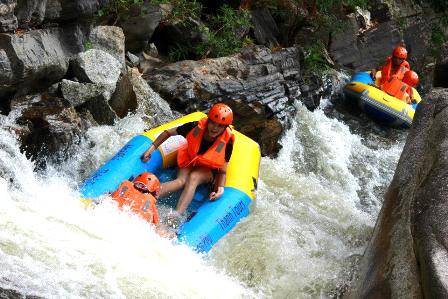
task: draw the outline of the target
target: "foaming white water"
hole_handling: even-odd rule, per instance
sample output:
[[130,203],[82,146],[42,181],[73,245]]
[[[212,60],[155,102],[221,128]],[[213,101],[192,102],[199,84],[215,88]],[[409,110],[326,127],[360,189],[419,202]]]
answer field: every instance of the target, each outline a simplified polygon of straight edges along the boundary
[[266,294],[275,298],[325,298],[339,296],[349,281],[358,258],[362,254],[381,204],[381,195],[391,178],[402,145],[396,144],[387,149],[378,150],[367,147],[359,136],[351,134],[347,126],[337,120],[327,118],[321,109],[310,113],[302,104],[297,104],[298,112],[291,128],[282,139],[283,148],[276,159],[262,158],[261,171],[261,180],[253,213],[216,247],[213,253],[213,262],[218,266],[226,269],[254,288],[262,288]]
[[4,130],[0,130],[0,221],[0,288],[16,290],[20,293],[50,298],[247,298],[255,297],[298,298],[332,297],[339,294],[349,279],[357,258],[363,252],[381,203],[381,196],[392,175],[402,144],[396,143],[383,147],[379,146],[371,147],[360,137],[351,133],[345,124],[329,118],[320,110],[310,112],[298,103],[298,112],[291,128],[282,139],[283,148],[276,159],[262,158],[258,197],[250,215],[215,246],[209,257],[198,256],[189,249],[157,236],[149,225],[119,210],[108,201],[92,210],[85,210],[80,204],[76,190],[77,185],[122,147],[130,138],[156,124],[140,112],[128,116],[114,125],[91,128],[71,159],[40,174],[33,173],[33,164],[20,153],[16,137]]
[[[79,200],[79,195],[75,187],[79,182],[71,176],[87,161],[92,168],[96,167],[110,157],[131,137],[143,131],[146,126],[135,114],[112,127],[105,126],[91,129],[84,143],[80,146],[76,157],[66,163],[53,168],[41,175],[33,171],[33,163],[20,153],[17,138],[3,127],[8,120],[3,116],[0,132],[0,259],[0,290],[14,290],[23,295],[32,295],[45,298],[252,298],[258,295],[221,270],[207,264],[203,257],[195,253],[189,248],[158,236],[149,224],[135,217],[119,211],[113,203],[107,200],[93,209],[85,209]],[[94,138],[97,142],[89,147],[89,138]]]

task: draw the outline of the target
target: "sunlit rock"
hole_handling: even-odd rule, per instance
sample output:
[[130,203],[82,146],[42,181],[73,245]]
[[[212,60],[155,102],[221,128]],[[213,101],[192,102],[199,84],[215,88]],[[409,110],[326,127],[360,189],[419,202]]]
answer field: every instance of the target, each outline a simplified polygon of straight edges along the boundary
[[124,68],[125,56],[125,37],[123,31],[120,27],[114,26],[97,26],[90,32],[89,39],[92,48],[102,50],[110,54],[119,61]]

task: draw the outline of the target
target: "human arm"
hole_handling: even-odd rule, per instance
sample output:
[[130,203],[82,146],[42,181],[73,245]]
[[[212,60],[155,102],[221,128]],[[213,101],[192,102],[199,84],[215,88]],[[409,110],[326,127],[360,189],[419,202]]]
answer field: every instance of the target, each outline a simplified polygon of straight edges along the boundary
[[176,135],[177,135],[177,128],[172,128],[162,132],[151,145],[144,153],[141,158],[142,162],[147,162],[151,157],[152,153],[164,142],[171,136]]
[[215,179],[213,188],[213,192],[210,193],[210,200],[215,200],[219,198],[224,192],[224,187],[226,179],[227,161],[222,168],[218,169],[216,176],[215,174]]

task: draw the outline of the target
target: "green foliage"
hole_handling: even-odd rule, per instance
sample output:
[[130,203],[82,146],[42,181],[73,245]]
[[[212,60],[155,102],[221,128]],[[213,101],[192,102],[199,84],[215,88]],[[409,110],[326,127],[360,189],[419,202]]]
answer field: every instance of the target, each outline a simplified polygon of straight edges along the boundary
[[220,14],[213,18],[210,23],[210,29],[204,26],[200,29],[205,36],[205,42],[195,47],[195,53],[200,57],[214,57],[227,56],[238,52],[245,44],[252,43],[249,39],[244,37],[251,26],[250,14],[249,11],[245,10],[236,11],[227,5],[223,5],[220,10]]
[[168,58],[169,60],[174,62],[176,61],[185,60],[189,58],[190,54],[190,49],[184,45],[183,46],[178,44],[177,44],[175,48],[171,50],[170,51],[168,54]]
[[326,59],[325,58],[325,47],[320,43],[318,43],[304,49],[305,54],[304,61],[304,66],[306,70],[320,74],[322,74],[329,70],[330,68]]
[[101,16],[110,15],[112,14],[117,15],[123,12],[128,11],[131,6],[134,5],[141,5],[143,4],[144,0],[112,0],[108,5],[99,10],[98,9],[97,15],[101,17]]
[[93,45],[91,41],[89,40],[88,40],[84,42],[84,48],[86,51],[92,49],[93,47]]
[[142,4],[147,3],[154,5],[169,4],[172,8],[166,16],[165,15],[164,21],[171,22],[184,22],[191,18],[195,19],[199,18],[202,8],[201,4],[195,0],[112,0],[109,4],[98,11],[97,14],[100,17],[109,15],[113,15],[117,18],[118,16],[125,19],[129,17],[129,11],[134,5],[141,8],[140,14],[144,15],[147,7]]
[[[169,2],[173,5],[173,9],[167,17],[167,21],[177,21],[184,22],[188,20],[188,18],[199,19],[202,8],[201,4],[194,0],[174,0]],[[161,1],[159,0],[152,0],[155,1]]]
[[438,48],[447,41],[447,37],[444,33],[442,29],[438,26],[434,26],[432,29],[431,36],[431,41],[433,45],[434,46]]

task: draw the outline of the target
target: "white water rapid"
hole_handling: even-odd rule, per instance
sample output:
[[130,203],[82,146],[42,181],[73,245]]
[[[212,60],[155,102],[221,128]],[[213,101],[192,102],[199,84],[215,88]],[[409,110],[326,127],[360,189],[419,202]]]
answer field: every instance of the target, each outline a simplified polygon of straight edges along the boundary
[[381,197],[390,181],[403,145],[403,140],[383,142],[374,136],[370,139],[351,133],[348,125],[338,120],[327,117],[321,108],[311,113],[302,104],[297,104],[297,112],[291,129],[287,131],[282,140],[283,148],[276,159],[262,158],[257,200],[252,206],[252,213],[216,245],[207,256],[198,255],[185,246],[177,245],[156,235],[149,225],[107,203],[86,210],[80,202],[77,187],[86,177],[108,159],[133,136],[154,125],[141,111],[128,116],[114,125],[91,128],[74,155],[68,162],[50,167],[43,173],[34,172],[32,163],[20,152],[18,139],[7,128],[13,126],[14,115],[0,117],[0,293],[11,290],[19,294],[45,298],[336,298],[346,285],[368,240],[381,205]]

